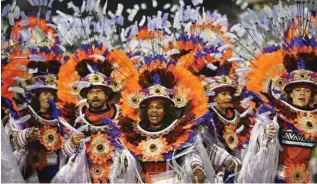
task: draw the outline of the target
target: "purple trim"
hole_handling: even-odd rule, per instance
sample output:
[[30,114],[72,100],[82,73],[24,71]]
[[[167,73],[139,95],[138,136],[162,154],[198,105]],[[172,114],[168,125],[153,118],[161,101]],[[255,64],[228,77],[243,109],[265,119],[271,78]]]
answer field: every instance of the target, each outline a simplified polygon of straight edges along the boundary
[[268,47],[267,47],[263,49],[264,53],[271,53],[275,52],[281,48],[280,46],[273,45]]
[[164,55],[157,55],[153,56],[146,56],[144,57],[144,61],[149,67],[150,65],[153,61],[157,60],[161,61],[159,62],[162,63],[166,61],[166,57],[165,59]]
[[80,47],[80,49],[86,52],[88,52],[88,51],[91,47],[91,45],[89,44],[82,44]]

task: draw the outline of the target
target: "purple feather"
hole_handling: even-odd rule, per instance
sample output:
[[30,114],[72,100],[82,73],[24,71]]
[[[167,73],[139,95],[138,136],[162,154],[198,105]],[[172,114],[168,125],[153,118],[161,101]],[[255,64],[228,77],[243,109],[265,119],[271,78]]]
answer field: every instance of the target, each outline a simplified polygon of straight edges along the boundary
[[103,118],[102,123],[103,121],[103,125],[107,125],[110,126],[115,130],[120,131],[119,127],[115,124],[114,124],[110,118]]
[[304,62],[303,58],[299,58],[298,67],[298,69],[305,69],[305,60]]
[[86,51],[84,52],[88,52],[88,51],[91,47],[91,45],[89,44],[82,44],[80,47],[80,49]]
[[159,84],[160,86],[161,82],[160,77],[156,72],[153,77],[154,84]]
[[44,47],[40,47],[40,52],[45,52],[43,53],[48,54],[52,51],[46,46],[42,46]]

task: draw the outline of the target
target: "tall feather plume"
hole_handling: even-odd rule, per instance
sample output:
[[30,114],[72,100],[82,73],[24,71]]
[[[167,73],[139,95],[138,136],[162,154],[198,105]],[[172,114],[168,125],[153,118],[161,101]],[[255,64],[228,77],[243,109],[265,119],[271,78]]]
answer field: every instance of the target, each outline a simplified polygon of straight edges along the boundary
[[139,78],[139,84],[140,84],[142,88],[147,88],[155,84],[155,80],[154,79],[160,78],[160,81],[161,85],[166,87],[167,88],[172,88],[176,85],[175,78],[173,73],[164,69],[157,69],[150,71],[146,71],[141,74]]
[[[91,70],[99,72],[109,77],[111,74],[113,70],[112,66],[107,60],[103,61],[98,61],[94,62],[94,61],[87,59],[89,60],[83,60],[79,62],[76,66],[76,70],[81,77],[84,77],[93,72]],[[90,69],[89,70],[89,65],[92,68]]]

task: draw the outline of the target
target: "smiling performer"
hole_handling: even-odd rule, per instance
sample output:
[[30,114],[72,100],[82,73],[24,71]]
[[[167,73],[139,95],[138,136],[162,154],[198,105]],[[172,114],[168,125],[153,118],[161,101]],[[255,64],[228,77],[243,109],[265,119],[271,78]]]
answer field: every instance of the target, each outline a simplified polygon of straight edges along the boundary
[[63,164],[65,157],[61,151],[67,131],[68,131],[63,125],[69,126],[66,128],[72,128],[70,125],[60,118],[60,110],[56,108],[57,96],[57,74],[64,56],[57,53],[62,53],[60,49],[56,47],[49,48],[45,46],[37,49],[34,49],[19,56],[11,56],[9,64],[4,67],[2,75],[3,78],[2,95],[11,99],[15,102],[15,106],[19,111],[19,117],[14,117],[11,113],[10,119],[6,127],[7,133],[15,151],[15,155],[18,156],[18,163],[22,170],[23,177],[29,182],[50,182]]
[[[254,29],[250,30],[251,26],[244,22],[243,27],[235,26],[236,32],[245,33],[249,39],[241,39],[246,35],[240,34],[241,38],[239,43],[244,45],[248,54],[243,54],[244,57],[249,57],[251,71],[246,77],[249,79],[246,84],[248,90],[254,92],[254,101],[259,102],[261,105],[257,110],[255,119],[256,123],[252,130],[250,141],[242,164],[242,168],[237,182],[263,182],[270,183],[274,182],[301,183],[310,183],[311,179],[308,167],[313,148],[316,144],[317,132],[317,111],[314,100],[317,88],[317,67],[316,63],[317,55],[316,41],[315,34],[316,24],[307,20],[314,19],[315,14],[308,11],[304,13],[302,10],[304,7],[315,8],[309,1],[297,1],[297,5],[287,7],[277,6],[272,10],[266,7],[258,16],[254,11],[250,13],[252,18],[250,23],[256,25],[261,24]],[[263,38],[255,37],[271,28],[273,33],[284,33],[282,34],[262,34]],[[285,26],[279,27],[280,21],[288,16]],[[272,20],[268,22],[262,22],[258,20]]]
[[207,154],[199,153],[204,150],[203,146],[193,129],[200,121],[200,116],[207,112],[207,100],[199,80],[188,71],[180,67],[176,67],[171,63],[167,65],[162,55],[156,55],[158,56],[145,58],[147,64],[144,64],[137,75],[127,81],[128,85],[122,94],[123,98],[122,113],[126,118],[121,120],[119,124],[122,131],[122,136],[121,140],[124,145],[136,158],[141,166],[140,173],[143,182],[157,183],[160,182],[174,183],[178,181],[185,182],[195,182],[214,181],[215,176],[210,163],[207,158]]

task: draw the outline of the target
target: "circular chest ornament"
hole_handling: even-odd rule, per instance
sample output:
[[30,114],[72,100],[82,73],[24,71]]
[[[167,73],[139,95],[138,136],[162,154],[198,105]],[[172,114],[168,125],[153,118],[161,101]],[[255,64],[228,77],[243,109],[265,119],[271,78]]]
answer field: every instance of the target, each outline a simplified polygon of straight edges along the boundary
[[286,168],[285,171],[285,178],[286,182],[291,183],[309,183],[310,181],[310,176],[307,170],[306,169],[305,164],[295,164],[297,165],[292,165]]
[[230,129],[225,129],[224,134],[224,138],[227,145],[231,150],[235,150],[237,147],[239,142],[237,133],[234,130]]
[[88,143],[86,151],[93,163],[99,164],[103,164],[107,163],[110,158],[110,154],[114,149],[114,148],[110,143],[107,138],[107,135],[103,134],[95,134],[91,136],[91,141]]
[[103,183],[107,183],[108,176],[110,172],[110,168],[109,166],[105,164],[101,165],[97,164],[92,164],[90,168],[90,175],[93,181],[93,183],[100,183],[100,181]]
[[58,132],[57,127],[55,127],[48,125],[44,125],[43,129],[42,127],[41,130],[40,143],[46,147],[47,149],[51,151],[55,151],[61,148],[63,144],[64,140],[63,136]]
[[167,143],[165,139],[160,137],[161,138],[153,139],[151,138],[147,140],[139,142],[138,149],[141,150],[142,154],[142,157],[143,161],[162,161],[164,160],[163,155],[163,153],[167,152]]
[[296,128],[300,130],[305,137],[306,138],[315,139],[317,136],[317,117],[316,113],[307,113],[301,112],[303,113],[298,113],[298,115],[296,119],[294,120],[294,124]]

